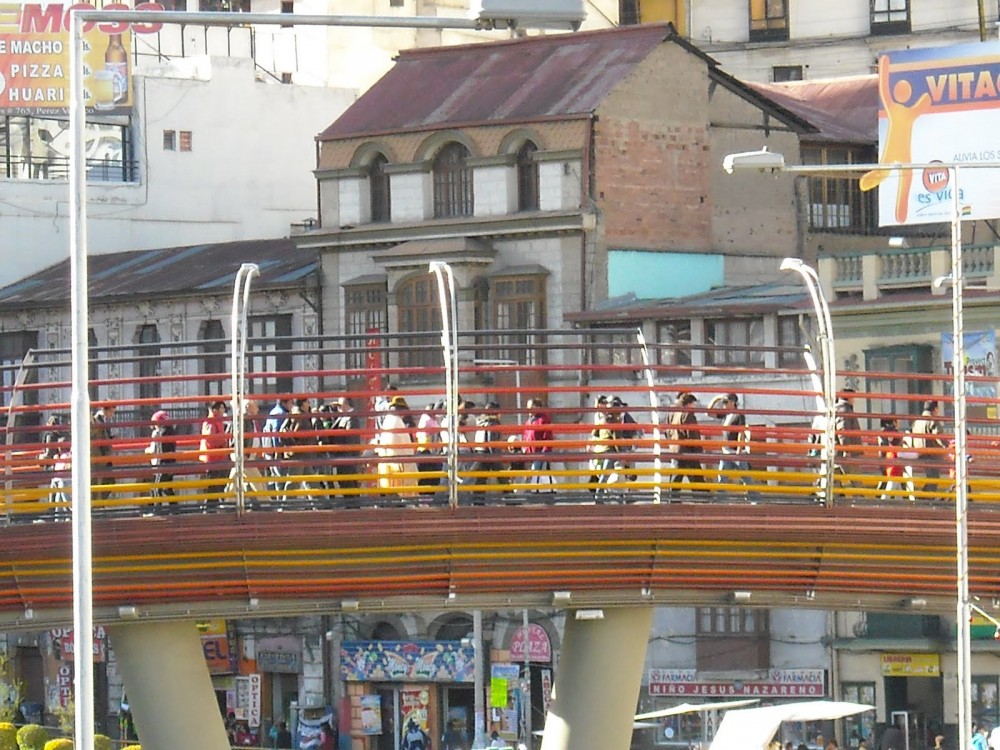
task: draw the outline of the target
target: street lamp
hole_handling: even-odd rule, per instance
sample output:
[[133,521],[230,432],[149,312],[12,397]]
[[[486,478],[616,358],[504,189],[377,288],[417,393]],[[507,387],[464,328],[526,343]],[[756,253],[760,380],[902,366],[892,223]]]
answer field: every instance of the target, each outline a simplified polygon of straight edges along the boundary
[[823,473],[824,499],[827,506],[832,505],[834,480],[836,464],[836,360],[831,318],[829,306],[821,288],[818,275],[814,269],[797,258],[785,258],[780,265],[780,270],[797,272],[801,275],[809,292],[815,311],[818,323],[820,352],[823,365],[822,387],[825,422],[824,426]]
[[[967,419],[964,364],[965,360],[961,228],[962,213],[959,185],[959,164],[953,162],[832,165],[786,165],[782,154],[768,151],[766,147],[758,151],[729,154],[723,159],[723,169],[730,174],[737,170],[750,170],[807,174],[862,174],[875,171],[882,173],[898,170],[948,170],[951,183],[951,261],[953,348],[952,365],[954,409],[954,462],[955,484],[957,621],[956,626],[958,724],[959,748],[968,748],[971,744],[971,660],[970,627],[971,605],[969,593],[968,530],[967,439],[966,435]],[[963,168],[1000,168],[997,162],[962,163]]]
[[441,261],[432,261],[429,265],[429,271],[435,275],[437,281],[442,322],[442,331],[441,338],[444,358],[447,410],[446,417],[448,425],[447,431],[448,439],[447,446],[448,482],[449,502],[452,507],[457,507],[458,503],[457,461],[459,440],[457,419],[459,378],[457,300],[454,276],[450,265]]

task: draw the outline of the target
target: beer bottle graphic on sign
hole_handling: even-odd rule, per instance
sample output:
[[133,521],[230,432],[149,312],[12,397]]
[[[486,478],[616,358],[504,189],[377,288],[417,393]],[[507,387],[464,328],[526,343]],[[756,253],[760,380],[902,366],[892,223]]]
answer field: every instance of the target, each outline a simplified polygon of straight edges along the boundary
[[105,70],[113,74],[114,103],[124,102],[128,95],[128,59],[126,51],[122,43],[122,34],[110,34],[109,43],[105,53]]

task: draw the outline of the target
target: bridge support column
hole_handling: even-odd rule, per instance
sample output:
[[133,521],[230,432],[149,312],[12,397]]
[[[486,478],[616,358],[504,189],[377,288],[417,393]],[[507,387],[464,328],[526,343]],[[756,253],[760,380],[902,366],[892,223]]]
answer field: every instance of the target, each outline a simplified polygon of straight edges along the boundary
[[568,612],[553,700],[546,720],[541,750],[576,750],[593,748],[603,750],[629,750],[634,718],[654,609],[650,608],[603,608],[603,619],[577,620],[574,612]]
[[204,657],[200,638],[194,621],[169,622],[117,625],[108,629],[135,724],[143,750],[229,750],[228,739]]

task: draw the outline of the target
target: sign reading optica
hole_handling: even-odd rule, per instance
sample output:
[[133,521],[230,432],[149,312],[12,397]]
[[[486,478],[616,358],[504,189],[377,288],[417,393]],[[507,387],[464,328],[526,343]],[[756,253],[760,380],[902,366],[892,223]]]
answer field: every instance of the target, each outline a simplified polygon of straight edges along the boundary
[[[992,42],[896,51],[880,56],[878,68],[880,105],[879,120],[880,164],[945,162],[961,164],[1000,161],[1000,60],[1000,43]],[[863,190],[879,185],[879,219],[882,226],[950,221],[954,215],[953,174],[943,167],[920,170],[881,169],[869,173],[860,180]],[[958,205],[963,218],[984,219],[1000,217],[1000,192],[995,189],[997,177],[993,169],[981,168],[960,170]]]
[[[0,3],[0,113],[26,115],[65,115],[69,106],[70,8],[94,8],[88,3],[73,4]],[[133,103],[130,61],[132,34],[158,33],[163,24],[124,23],[85,23],[82,43],[85,102],[88,110],[111,114],[130,111]],[[163,6],[153,1],[136,4],[135,10],[163,10]],[[119,3],[103,5],[103,10],[132,10],[129,6]]]

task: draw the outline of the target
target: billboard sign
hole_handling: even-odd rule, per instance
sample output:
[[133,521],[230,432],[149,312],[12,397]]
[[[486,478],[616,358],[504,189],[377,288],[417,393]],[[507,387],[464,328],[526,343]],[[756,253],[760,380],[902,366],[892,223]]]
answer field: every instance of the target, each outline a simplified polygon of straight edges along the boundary
[[[994,135],[1000,131],[1000,41],[895,51],[880,56],[878,67],[880,164],[906,163],[929,164],[936,162],[966,164],[1000,161],[1000,143]],[[919,170],[876,170],[861,177],[862,190],[879,186],[879,222],[881,226],[903,225],[950,221],[955,211],[953,190],[958,189],[959,210],[963,218],[986,219],[1000,217],[1000,193],[994,188],[997,176],[993,169],[959,169],[960,185],[954,185],[954,176],[948,168],[931,168]]]
[[[68,115],[70,94],[70,8],[95,7],[89,4],[31,3],[0,4],[0,113],[18,115]],[[85,24],[82,41],[84,98],[88,112],[111,114],[128,113],[133,105],[131,58],[132,34],[157,33],[163,24],[109,22]],[[136,5],[134,10],[164,10],[159,3],[145,2]],[[132,10],[130,6],[120,3],[103,5],[103,10]]]

